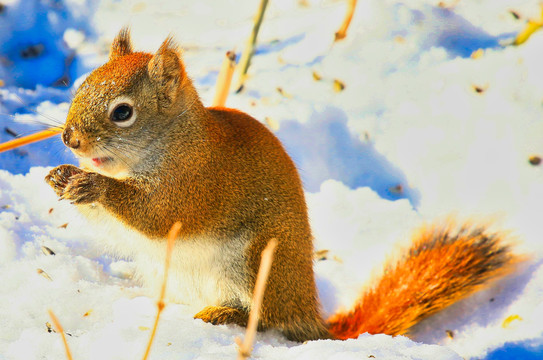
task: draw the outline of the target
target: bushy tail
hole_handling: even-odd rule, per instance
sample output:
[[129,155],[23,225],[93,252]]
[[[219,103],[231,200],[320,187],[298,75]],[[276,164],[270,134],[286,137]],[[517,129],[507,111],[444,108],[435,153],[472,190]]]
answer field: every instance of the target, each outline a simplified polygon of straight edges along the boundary
[[504,243],[505,235],[500,233],[488,233],[485,228],[468,225],[459,227],[450,222],[447,226],[423,227],[415,238],[411,247],[399,260],[386,266],[383,274],[374,286],[364,292],[351,311],[334,315],[328,320],[329,330],[333,337],[340,339],[356,338],[359,334],[367,332],[372,334],[381,333],[392,335],[406,334],[413,325],[459,300],[486,286],[491,280],[511,272],[520,258],[511,253],[509,244]]

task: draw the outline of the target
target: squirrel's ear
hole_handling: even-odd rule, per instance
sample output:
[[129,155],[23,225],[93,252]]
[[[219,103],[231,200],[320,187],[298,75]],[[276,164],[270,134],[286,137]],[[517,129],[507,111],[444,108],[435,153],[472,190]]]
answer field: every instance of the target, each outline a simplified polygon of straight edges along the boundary
[[132,53],[132,46],[130,38],[130,31],[128,27],[123,27],[115,38],[112,44],[110,53],[109,58],[111,60],[115,58],[130,54]]
[[184,72],[179,50],[172,37],[168,37],[163,43],[155,55],[151,59],[148,64],[148,73],[151,80],[158,87],[159,99],[166,102],[161,106],[167,106],[174,102],[177,96]]

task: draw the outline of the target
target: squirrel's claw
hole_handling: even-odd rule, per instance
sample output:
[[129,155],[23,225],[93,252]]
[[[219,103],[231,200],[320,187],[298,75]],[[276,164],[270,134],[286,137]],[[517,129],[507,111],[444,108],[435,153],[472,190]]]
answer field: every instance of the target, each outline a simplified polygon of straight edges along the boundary
[[71,177],[64,190],[63,198],[71,201],[72,204],[86,204],[95,202],[99,199],[103,192],[103,187],[100,186],[101,175],[96,173],[86,172],[82,172]]
[[59,197],[59,200],[71,200],[71,204],[81,204],[95,202],[99,197],[101,193],[100,187],[97,185],[100,174],[90,173],[80,169],[72,165],[61,165],[51,170],[45,178],[45,180],[53,189]]
[[68,184],[70,177],[74,174],[80,169],[72,165],[61,165],[51,170],[47,176],[45,177],[45,181],[50,185],[58,196],[61,197],[67,184]]

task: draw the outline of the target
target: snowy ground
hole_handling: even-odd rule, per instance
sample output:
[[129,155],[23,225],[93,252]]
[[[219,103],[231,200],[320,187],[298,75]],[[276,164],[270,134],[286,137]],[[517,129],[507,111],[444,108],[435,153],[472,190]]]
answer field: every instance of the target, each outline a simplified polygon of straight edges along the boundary
[[[448,215],[494,221],[497,228],[509,229],[518,240],[518,251],[532,255],[532,261],[510,277],[418,325],[413,338],[362,335],[358,340],[313,342],[302,345],[288,342],[276,333],[259,334],[253,357],[264,359],[361,359],[373,355],[378,359],[542,358],[543,354],[543,248],[541,222],[543,211],[543,165],[531,165],[528,158],[543,155],[543,32],[536,33],[521,47],[506,46],[530,18],[539,19],[541,12],[538,1],[504,0],[457,1],[419,0],[360,0],[347,39],[333,44],[333,35],[343,18],[346,2],[329,0],[271,0],[261,31],[260,41],[244,92],[230,95],[227,105],[247,112],[268,124],[279,136],[299,166],[305,184],[317,249],[329,250],[328,259],[315,264],[324,309],[328,314],[353,302],[363,284],[418,224]],[[75,161],[57,138],[0,155],[0,272],[4,281],[0,291],[0,359],[64,359],[59,335],[47,332],[47,309],[52,308],[61,320],[76,359],[127,359],[141,357],[154,315],[154,295],[130,280],[131,262],[106,257],[95,243],[98,232],[87,225],[70,204],[59,202],[43,180],[49,166]],[[0,11],[0,113],[21,115],[1,117],[0,141],[10,140],[6,127],[20,134],[43,128],[43,122],[64,121],[71,93],[62,86],[107,60],[107,47],[121,26],[130,24],[136,48],[154,52],[167,34],[172,33],[185,49],[185,62],[205,103],[210,104],[223,55],[229,49],[242,50],[258,3],[247,0],[225,1],[10,1]],[[234,359],[236,352],[234,338],[242,334],[240,327],[215,327],[192,319],[193,309],[177,304],[167,305],[151,357],[158,359]],[[344,84],[343,91],[334,91],[334,79]],[[45,255],[42,246],[52,249],[57,255]],[[473,59],[472,52],[483,48],[482,56]]]

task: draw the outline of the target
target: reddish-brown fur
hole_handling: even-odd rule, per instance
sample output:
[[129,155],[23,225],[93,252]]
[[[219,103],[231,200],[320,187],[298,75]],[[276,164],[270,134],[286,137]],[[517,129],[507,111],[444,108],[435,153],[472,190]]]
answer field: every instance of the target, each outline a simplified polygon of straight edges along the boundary
[[[133,52],[127,31],[123,30],[114,41],[109,62],[92,73],[78,90],[68,114],[63,139],[82,159],[114,159],[115,171],[99,167],[94,171],[64,164],[52,170],[46,179],[60,197],[78,204],[98,204],[127,227],[136,230],[153,241],[163,241],[173,223],[179,221],[183,224],[179,239],[209,239],[216,245],[244,240],[242,259],[245,267],[234,267],[246,297],[252,294],[262,250],[271,238],[277,238],[278,244],[262,306],[260,329],[279,328],[290,340],[302,341],[333,337],[342,339],[357,336],[362,332],[404,334],[414,323],[479,288],[484,281],[508,271],[513,258],[497,236],[486,238],[476,230],[450,235],[450,231],[424,231],[404,259],[387,270],[376,286],[365,293],[353,311],[332,317],[327,325],[321,316],[312,264],[313,246],[302,185],[295,166],[276,137],[259,122],[248,115],[237,110],[222,108],[206,108],[202,105],[171,39],[167,39],[155,55]],[[240,298],[233,298],[226,302],[206,307],[194,317],[216,324],[246,324],[249,309]],[[133,126],[119,127],[110,118],[112,102],[128,96],[137,114],[137,119]]]
[[383,333],[391,335],[404,335],[409,333],[409,329],[423,319],[443,309],[487,285],[489,281],[512,271],[519,258],[511,255],[508,245],[504,244],[504,234],[488,233],[483,228],[465,226],[458,229],[453,222],[440,227],[424,227],[416,235],[410,248],[400,259],[387,265],[381,277],[375,281],[375,285],[365,291],[350,311],[333,315],[328,321],[330,333],[338,339],[356,338],[359,334],[367,332],[372,334]]

